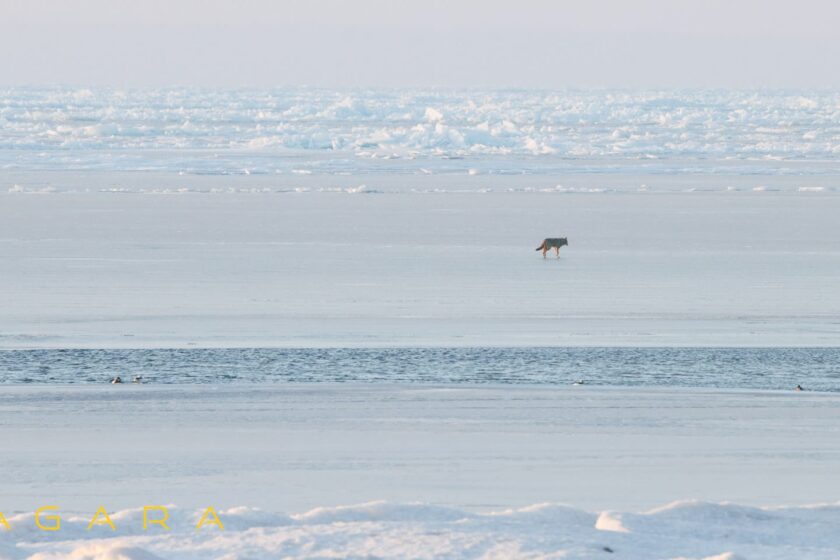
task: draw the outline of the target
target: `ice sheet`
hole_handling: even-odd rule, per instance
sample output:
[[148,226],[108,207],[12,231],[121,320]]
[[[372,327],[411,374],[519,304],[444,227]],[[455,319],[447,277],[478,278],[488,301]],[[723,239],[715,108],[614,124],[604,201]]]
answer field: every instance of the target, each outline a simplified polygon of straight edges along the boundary
[[[408,346],[673,345],[836,346],[840,337],[840,220],[840,196],[825,193],[743,192],[719,193],[618,193],[614,194],[473,192],[364,194],[331,193],[189,194],[164,196],[104,193],[0,194],[0,343],[3,347],[342,346]],[[545,237],[569,238],[559,260],[533,251]]]

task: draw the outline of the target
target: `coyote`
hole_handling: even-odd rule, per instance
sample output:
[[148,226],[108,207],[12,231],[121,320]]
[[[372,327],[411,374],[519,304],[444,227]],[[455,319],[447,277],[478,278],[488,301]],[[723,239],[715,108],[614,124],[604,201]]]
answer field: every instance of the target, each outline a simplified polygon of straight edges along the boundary
[[567,238],[547,238],[542,242],[541,246],[536,249],[536,251],[542,250],[544,259],[546,257],[546,253],[552,248],[554,248],[556,252],[558,259],[559,257],[559,251],[562,246],[568,245]]

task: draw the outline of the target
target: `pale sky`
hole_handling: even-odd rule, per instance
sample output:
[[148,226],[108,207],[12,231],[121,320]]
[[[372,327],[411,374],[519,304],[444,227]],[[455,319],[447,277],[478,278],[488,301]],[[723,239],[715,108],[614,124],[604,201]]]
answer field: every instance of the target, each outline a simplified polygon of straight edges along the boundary
[[624,87],[840,87],[840,2],[821,0],[708,0],[691,2],[675,0],[520,0],[503,2],[495,0],[275,0],[0,0],[0,85],[55,84],[133,86],[190,85],[234,87],[300,85],[327,86]]

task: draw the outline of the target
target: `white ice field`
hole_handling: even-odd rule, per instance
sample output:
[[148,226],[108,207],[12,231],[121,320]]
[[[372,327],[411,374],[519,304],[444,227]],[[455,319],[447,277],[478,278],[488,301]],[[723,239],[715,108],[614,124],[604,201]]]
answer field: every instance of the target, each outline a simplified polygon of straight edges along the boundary
[[584,172],[589,173],[725,173],[782,175],[837,172],[839,95],[837,91],[711,90],[514,90],[451,89],[443,88],[325,90],[314,88],[239,89],[165,88],[126,89],[55,87],[0,87],[0,170],[16,170],[169,172],[190,175],[266,175],[284,178],[326,174],[358,175],[386,170],[407,174],[495,173],[500,174]]

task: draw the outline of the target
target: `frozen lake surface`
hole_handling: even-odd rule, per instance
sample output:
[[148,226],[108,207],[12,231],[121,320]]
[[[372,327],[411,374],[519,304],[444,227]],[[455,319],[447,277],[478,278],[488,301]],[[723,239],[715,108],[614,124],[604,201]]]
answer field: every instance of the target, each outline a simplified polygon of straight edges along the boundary
[[[350,194],[345,192],[177,194],[100,193],[0,193],[0,347],[167,347],[598,346],[837,346],[840,335],[840,195],[827,192],[748,192],[622,193],[499,192]],[[560,258],[544,258],[533,250],[546,237],[568,236]]]
[[[483,387],[335,384],[256,385],[0,387],[2,508],[13,529],[0,540],[0,555],[15,559],[42,552],[38,558],[160,558],[301,557],[340,555],[404,558],[551,557],[608,558],[607,546],[620,558],[836,558],[840,552],[837,533],[840,395],[827,393],[641,388],[492,386]],[[139,508],[149,504],[175,504],[172,534],[142,533]],[[32,511],[44,503],[59,505],[65,520],[63,532],[47,534],[33,529]],[[227,524],[226,533],[194,532],[195,512],[213,505]],[[100,504],[115,514],[116,532],[84,529]],[[706,502],[682,502],[656,511],[638,514],[673,501],[694,498]],[[387,502],[344,508],[376,499]],[[430,505],[409,505],[419,499]],[[831,503],[822,507],[792,507]]]

